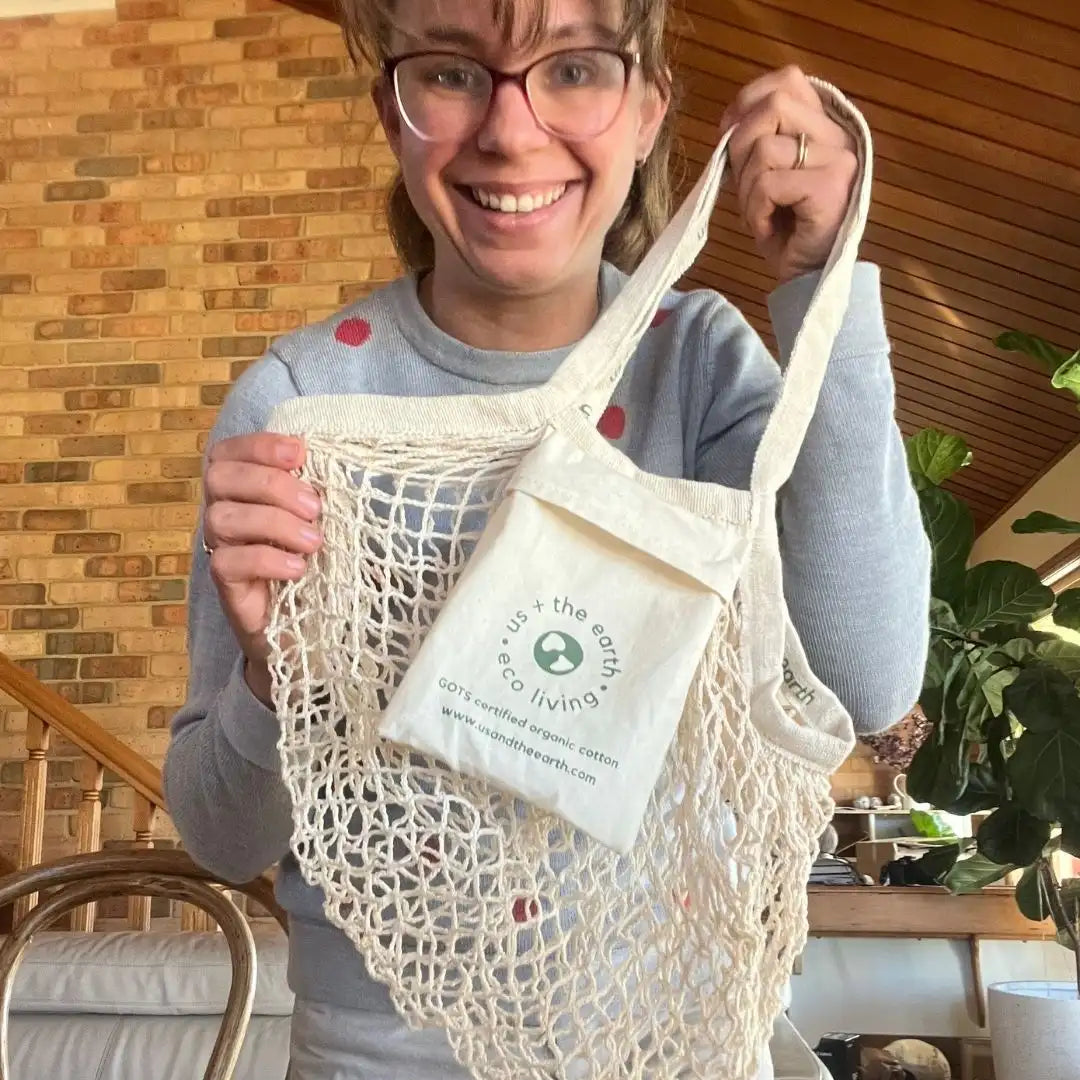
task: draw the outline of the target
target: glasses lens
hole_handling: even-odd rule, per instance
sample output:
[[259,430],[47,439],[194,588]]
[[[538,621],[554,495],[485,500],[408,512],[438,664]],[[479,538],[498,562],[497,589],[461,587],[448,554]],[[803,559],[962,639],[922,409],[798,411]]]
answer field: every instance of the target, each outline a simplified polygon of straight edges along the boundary
[[428,54],[403,60],[394,68],[395,87],[400,108],[407,123],[423,137],[451,140],[462,137],[478,127],[486,115],[492,87],[490,75],[483,66],[462,56]]
[[626,68],[623,60],[618,54],[598,49],[586,49],[557,53],[545,59],[530,71],[527,84],[530,100],[538,121],[552,131],[573,138],[581,139],[601,134],[611,125],[620,109],[626,89]]

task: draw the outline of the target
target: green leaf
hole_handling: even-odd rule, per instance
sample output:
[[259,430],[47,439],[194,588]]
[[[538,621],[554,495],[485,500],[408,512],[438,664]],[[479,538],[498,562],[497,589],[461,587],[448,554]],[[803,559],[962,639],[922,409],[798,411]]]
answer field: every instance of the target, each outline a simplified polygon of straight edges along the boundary
[[995,345],[1004,351],[1023,353],[1035,359],[1050,373],[1054,373],[1069,357],[1068,352],[1053,345],[1041,337],[1017,331],[1008,331],[995,337]]
[[980,826],[976,836],[978,851],[993,862],[1003,864],[1029,865],[1039,858],[1050,837],[1050,823],[1036,818],[1019,806],[1008,805],[997,808]]
[[1003,692],[1019,675],[1023,665],[1032,661],[1035,656],[1035,645],[1025,638],[1015,638],[1001,645],[987,649],[977,664],[983,693],[994,716],[1000,715],[1004,709]]
[[967,783],[968,763],[962,728],[952,727],[945,732],[943,741],[939,742],[936,731],[926,740],[913,757],[907,773],[907,790],[915,801],[928,803],[934,806],[945,806],[956,800],[963,792]]
[[1054,595],[1051,589],[1043,584],[1034,569],[1015,562],[995,560],[979,564],[968,571],[964,579],[963,598],[957,616],[961,624],[972,630],[999,624],[1034,620],[1048,613],[1053,606]]
[[961,846],[959,843],[939,847],[935,847],[926,852],[919,860],[920,867],[924,870],[935,880],[942,884],[946,877],[956,864],[961,852]]
[[1074,683],[1055,667],[1042,663],[1027,667],[1003,693],[1004,705],[1028,731],[1045,732],[1072,727],[1080,735],[1080,696]]
[[976,763],[970,766],[966,787],[959,797],[950,803],[939,808],[949,814],[963,816],[993,809],[1008,800],[1008,794],[996,778],[991,764],[987,761]]
[[952,638],[934,636],[932,631],[923,684],[924,691],[942,687],[946,677],[955,657],[954,644]]
[[932,557],[932,572],[931,589],[933,596],[951,603],[961,595],[964,573],[974,542],[974,525],[970,510],[964,502],[945,490],[934,486],[918,493],[924,529],[931,545]]
[[1046,899],[1038,870],[1038,864],[1028,866],[1015,890],[1015,898],[1020,911],[1027,918],[1033,921],[1041,922],[1051,917],[1051,911]]
[[990,644],[1004,644],[1016,638],[1023,638],[1029,641],[1036,647],[1043,642],[1060,640],[1059,635],[1034,630],[1031,626],[1025,623],[1015,623],[985,628],[979,632],[980,641]]
[[1072,393],[1080,400],[1080,349],[1061,364],[1054,373],[1051,380],[1052,386],[1057,389],[1064,389]]
[[1017,742],[1015,749],[1006,766],[1016,800],[1035,816],[1051,822],[1073,819],[1080,804],[1080,729],[1060,729],[1049,731],[1027,730]]
[[1080,645],[1065,641],[1059,638],[1054,637],[1036,646],[1036,653],[1039,658],[1054,666],[1075,682],[1080,682]]
[[972,454],[966,442],[960,437],[932,428],[922,430],[907,440],[906,447],[909,469],[914,478],[923,478],[933,485],[939,485],[971,462]]
[[1080,588],[1072,588],[1058,594],[1052,617],[1054,622],[1057,626],[1072,630],[1080,631]]
[[963,894],[977,892],[983,888],[996,882],[1016,868],[1012,865],[1000,865],[977,853],[965,859],[959,860],[943,881],[945,885],[954,894]]
[[1063,534],[1069,534],[1080,533],[1080,521],[1071,520],[1043,511],[1033,511],[1026,516],[1013,522],[1012,531],[1017,534],[1040,534],[1044,533]]
[[941,813],[933,811],[928,811],[913,809],[909,814],[918,835],[931,839],[956,838],[956,831],[946,823]]

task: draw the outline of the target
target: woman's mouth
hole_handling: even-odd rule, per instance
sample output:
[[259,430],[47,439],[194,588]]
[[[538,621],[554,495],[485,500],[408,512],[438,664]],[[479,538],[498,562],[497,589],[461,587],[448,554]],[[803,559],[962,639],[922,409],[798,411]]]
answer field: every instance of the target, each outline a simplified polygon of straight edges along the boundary
[[529,214],[551,205],[563,197],[567,189],[567,184],[563,183],[553,187],[520,194],[502,193],[478,187],[463,188],[471,197],[474,202],[483,208],[505,214]]

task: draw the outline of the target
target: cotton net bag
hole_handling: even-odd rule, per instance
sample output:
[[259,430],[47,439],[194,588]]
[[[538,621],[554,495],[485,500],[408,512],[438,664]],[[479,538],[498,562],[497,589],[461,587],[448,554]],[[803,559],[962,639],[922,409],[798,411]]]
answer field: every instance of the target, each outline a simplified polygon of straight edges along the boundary
[[[834,87],[814,80],[826,108],[856,137],[861,170],[845,221],[799,333],[746,491],[644,474],[596,431],[596,420],[662,299],[700,252],[727,161],[726,135],[689,197],[615,300],[545,386],[514,393],[417,399],[353,395],[296,398],[274,409],[269,429],[306,438],[304,476],[322,495],[324,544],[301,580],[276,587],[269,635],[283,777],[294,807],[292,847],[306,882],[324,890],[326,918],[347,935],[410,1027],[443,1027],[458,1061],[479,1079],[635,1077],[753,1080],[767,1060],[767,1042],[807,928],[806,885],[818,838],[832,813],[828,780],[855,744],[850,716],[810,669],[784,605],[775,498],[793,468],[848,301],[871,185],[871,142],[864,118]],[[520,622],[533,595],[550,606],[532,623]],[[616,664],[605,604],[623,633]],[[528,538],[539,529],[558,557]]]

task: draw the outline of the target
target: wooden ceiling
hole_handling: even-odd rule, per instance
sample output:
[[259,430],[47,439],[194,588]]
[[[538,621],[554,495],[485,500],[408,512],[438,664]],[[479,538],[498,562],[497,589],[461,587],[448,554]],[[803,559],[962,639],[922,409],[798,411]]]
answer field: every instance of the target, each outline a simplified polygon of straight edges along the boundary
[[[897,392],[897,418],[906,433],[931,424],[967,438],[976,460],[953,484],[984,526],[1080,439],[1080,412],[1069,395],[1051,390],[1047,373],[1025,358],[999,352],[992,343],[997,333],[1010,328],[1041,334],[1064,348],[1080,347],[1080,3],[1055,0],[680,0],[673,52],[683,91],[676,124],[692,178],[714,146],[721,112],[742,85],[768,70],[794,62],[842,88],[864,112],[875,135],[876,173],[873,208],[862,254],[882,267]],[[709,243],[687,283],[710,286],[731,298],[772,345],[765,300],[771,282],[735,209],[733,196],[724,194],[714,215]],[[308,11],[330,0],[296,0]]]

